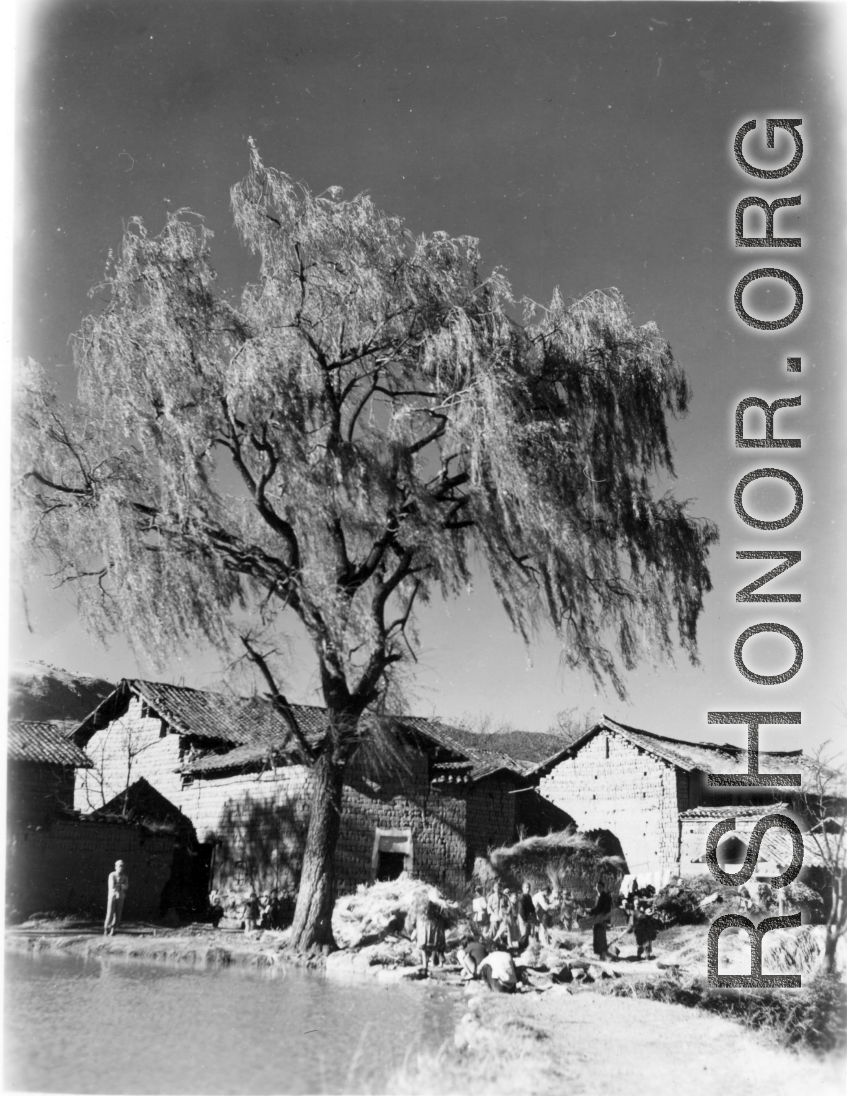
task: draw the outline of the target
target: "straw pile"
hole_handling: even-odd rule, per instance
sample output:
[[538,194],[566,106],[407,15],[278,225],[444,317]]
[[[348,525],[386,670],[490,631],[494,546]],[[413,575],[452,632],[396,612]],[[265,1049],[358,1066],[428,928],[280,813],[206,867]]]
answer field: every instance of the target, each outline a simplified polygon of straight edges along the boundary
[[492,850],[487,857],[496,875],[518,881],[542,885],[549,883],[556,888],[565,888],[578,891],[591,889],[599,878],[619,880],[625,870],[622,857],[606,855],[598,841],[570,828],[543,836],[529,837],[512,845]]
[[465,916],[436,889],[403,873],[397,879],[358,887],[356,893],[339,897],[334,907],[332,925],[336,941],[342,948],[359,949],[389,940],[400,941],[414,937],[417,917],[426,910],[429,903],[434,903],[441,913],[448,929],[456,925]]

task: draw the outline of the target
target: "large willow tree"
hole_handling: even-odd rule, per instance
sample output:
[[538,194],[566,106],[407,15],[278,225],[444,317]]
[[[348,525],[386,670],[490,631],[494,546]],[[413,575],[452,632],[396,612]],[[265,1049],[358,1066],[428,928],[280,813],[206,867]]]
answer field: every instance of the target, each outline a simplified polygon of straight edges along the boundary
[[[105,301],[74,339],[80,403],[63,408],[36,368],[24,376],[19,433],[20,489],[32,544],[64,581],[76,583],[83,619],[100,638],[119,632],[158,661],[201,640],[254,661],[289,728],[301,760],[313,767],[314,794],[292,940],[302,947],[331,941],[333,866],[345,770],[364,738],[362,713],[380,710],[398,671],[415,652],[415,607],[434,593],[448,599],[466,589],[474,568],[487,567],[511,623],[526,639],[540,620],[549,621],[562,641],[565,660],[623,689],[622,675],[644,657],[670,656],[677,639],[693,660],[714,527],[655,485],[673,471],[666,419],[686,410],[690,389],[656,326],[634,327],[618,292],[596,292],[567,305],[556,290],[548,307],[515,301],[502,273],[480,277],[477,240],[440,233],[416,236],[361,195],[348,202],[335,189],[317,196],[262,163],[252,141],[250,171],[231,193],[236,229],[258,261],[259,275],[235,304],[217,290],[209,253],[210,234],[188,210],[175,213],[156,237],[133,219],[95,294]],[[325,738],[317,744],[304,738],[281,691],[280,636],[292,614],[310,637],[329,720]]]

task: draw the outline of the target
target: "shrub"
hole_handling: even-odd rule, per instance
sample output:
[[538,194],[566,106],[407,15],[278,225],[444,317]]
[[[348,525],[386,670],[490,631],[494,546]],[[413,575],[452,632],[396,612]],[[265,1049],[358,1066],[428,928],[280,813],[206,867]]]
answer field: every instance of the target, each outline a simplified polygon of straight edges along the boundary
[[657,893],[653,909],[673,918],[678,924],[696,924],[704,922],[708,917],[700,906],[701,900],[714,891],[715,887],[707,885],[715,883],[710,877],[686,877],[665,886]]
[[847,987],[837,977],[818,977],[807,983],[799,990],[711,990],[702,979],[694,979],[684,982],[670,978],[629,983],[617,981],[609,985],[607,991],[617,997],[630,995],[698,1008],[736,1020],[754,1029],[771,1031],[782,1045],[810,1049],[820,1054],[847,1051]]

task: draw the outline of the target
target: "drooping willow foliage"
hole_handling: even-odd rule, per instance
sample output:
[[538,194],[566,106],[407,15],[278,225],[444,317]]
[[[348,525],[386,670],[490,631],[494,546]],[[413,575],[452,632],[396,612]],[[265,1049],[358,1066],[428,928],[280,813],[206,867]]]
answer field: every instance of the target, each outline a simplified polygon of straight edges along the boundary
[[466,587],[476,566],[487,566],[511,623],[526,639],[545,618],[562,639],[565,660],[624,690],[624,676],[640,659],[669,657],[677,641],[693,660],[714,527],[656,484],[674,472],[666,422],[689,406],[688,381],[655,325],[634,326],[618,291],[594,292],[568,305],[556,290],[548,307],[515,299],[502,271],[482,278],[477,240],[438,233],[415,236],[362,195],[347,201],[334,189],[317,196],[263,164],[252,142],[249,175],[231,191],[235,223],[244,243],[259,259],[259,276],[234,304],[218,290],[210,260],[211,234],[189,210],[174,213],[157,236],[133,219],[96,295],[108,302],[85,320],[74,342],[80,403],[62,407],[35,367],[22,378],[16,451],[29,540],[63,580],[76,582],[84,619],[102,637],[118,631],[155,658],[202,640],[252,657],[273,690],[279,678],[279,637],[285,613],[298,616],[313,644],[326,704],[347,718],[329,731],[337,750],[367,706],[379,706],[394,672],[413,656],[415,606],[435,594],[452,598]]

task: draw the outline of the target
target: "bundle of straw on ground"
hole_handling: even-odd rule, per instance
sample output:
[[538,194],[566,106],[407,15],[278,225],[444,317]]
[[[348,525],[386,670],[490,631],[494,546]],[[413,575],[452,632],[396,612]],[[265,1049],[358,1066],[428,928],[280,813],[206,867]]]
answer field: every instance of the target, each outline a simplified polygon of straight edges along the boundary
[[342,896],[337,900],[333,913],[333,933],[338,944],[344,948],[359,948],[372,945],[389,937],[414,938],[417,919],[425,914],[429,905],[434,904],[448,931],[459,926],[464,919],[464,915],[458,907],[451,903],[437,889],[404,873],[396,879],[368,885],[360,885],[355,894]]
[[569,828],[543,836],[528,837],[512,845],[490,850],[487,860],[498,877],[514,883],[528,882],[532,885],[551,885],[555,888],[588,893],[601,878],[610,886],[618,883],[626,870],[622,857],[607,855],[598,841]]

